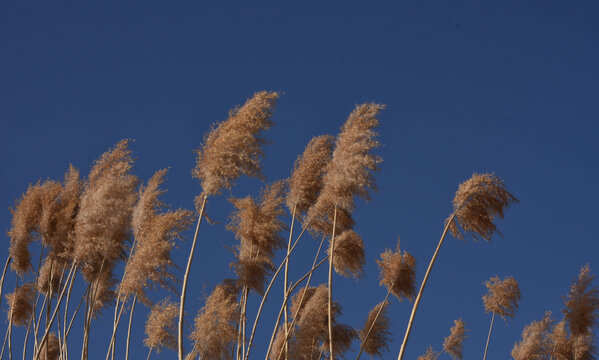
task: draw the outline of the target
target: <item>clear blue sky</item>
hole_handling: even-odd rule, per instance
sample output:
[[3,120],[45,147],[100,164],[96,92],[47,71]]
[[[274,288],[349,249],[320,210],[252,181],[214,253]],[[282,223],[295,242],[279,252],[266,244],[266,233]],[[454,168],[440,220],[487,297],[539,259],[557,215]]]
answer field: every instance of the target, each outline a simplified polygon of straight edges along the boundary
[[[496,322],[488,358],[506,359],[525,324],[541,318],[546,309],[560,317],[561,299],[582,265],[590,263],[592,271],[599,275],[598,217],[599,185],[599,109],[599,5],[593,1],[513,1],[489,2],[448,0],[443,1],[251,3],[165,2],[74,2],[3,1],[0,9],[0,230],[9,230],[9,208],[29,184],[41,179],[60,179],[71,162],[86,175],[93,160],[122,138],[134,138],[135,173],[145,181],[159,168],[170,167],[165,200],[177,207],[190,207],[200,188],[189,172],[194,164],[193,152],[213,122],[226,118],[228,110],[259,90],[284,91],[273,119],[277,126],[265,135],[272,140],[264,164],[268,181],[289,175],[293,162],[313,135],[335,134],[357,102],[374,101],[388,105],[380,117],[382,169],[377,175],[379,190],[368,203],[360,201],[356,212],[357,230],[366,243],[366,275],[359,281],[337,277],[335,298],[343,304],[345,322],[360,328],[369,309],[384,298],[385,290],[378,286],[375,258],[401,235],[402,247],[417,257],[419,282],[436,244],[457,186],[474,172],[495,172],[521,201],[498,225],[504,236],[489,243],[448,239],[433,270],[413,330],[406,358],[414,359],[430,345],[439,350],[453,320],[462,316],[470,332],[464,347],[465,359],[482,357],[490,317],[484,313],[481,297],[486,291],[482,283],[493,275],[513,275],[520,283],[523,301],[513,322]],[[231,276],[229,247],[235,240],[223,227],[231,208],[225,197],[211,199],[207,212],[221,224],[203,227],[193,269],[187,319],[194,317],[204,295],[221,279]],[[411,306],[393,301],[390,312],[395,340],[385,358],[396,358]],[[89,359],[103,359],[110,319],[93,324],[92,339],[98,348]],[[271,300],[258,339],[254,358],[261,358],[274,321],[275,301]],[[135,359],[147,354],[142,342],[146,308],[137,307],[133,339]],[[317,244],[308,238],[299,253],[291,279],[303,273]],[[244,178],[232,192],[236,196],[257,193],[261,183]],[[173,256],[182,267],[189,247],[188,241]],[[252,297],[249,313],[253,318],[257,296]],[[8,241],[6,235],[1,257],[7,255]],[[10,290],[15,279],[11,274],[5,285]],[[173,358],[177,355],[167,350],[161,357]]]

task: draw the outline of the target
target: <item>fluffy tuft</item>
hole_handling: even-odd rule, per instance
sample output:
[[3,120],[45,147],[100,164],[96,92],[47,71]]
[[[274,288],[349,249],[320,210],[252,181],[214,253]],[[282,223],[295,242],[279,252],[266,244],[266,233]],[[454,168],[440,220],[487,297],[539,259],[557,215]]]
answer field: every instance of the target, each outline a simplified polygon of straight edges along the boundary
[[9,308],[8,314],[9,318],[12,316],[12,323],[17,326],[26,326],[30,319],[33,309],[33,303],[35,291],[34,288],[33,283],[26,283],[17,287],[14,292],[6,296],[7,301]]
[[498,276],[494,276],[490,280],[485,282],[488,291],[483,297],[485,312],[489,313],[490,312],[500,316],[505,320],[508,318],[513,318],[518,307],[518,302],[522,296],[517,281],[511,276],[501,280]]
[[461,318],[454,321],[454,326],[450,330],[450,335],[444,339],[444,343],[443,345],[446,352],[454,359],[462,360],[463,356],[463,342],[466,336],[465,322]]
[[353,276],[355,279],[361,276],[365,262],[364,244],[360,236],[352,230],[346,230],[335,239],[335,247],[333,261],[333,265],[336,272],[341,275],[346,277]]
[[164,299],[152,307],[146,322],[145,329],[146,338],[143,340],[146,347],[153,349],[159,352],[164,348],[175,350],[177,345],[176,332],[176,320],[179,313],[179,308],[178,304],[171,302],[170,299]]
[[[384,351],[388,350],[388,344],[391,340],[391,333],[389,329],[391,328],[391,323],[388,315],[388,311],[387,307],[389,303],[387,300],[386,302],[382,302],[376,305],[369,313],[364,326],[358,336],[363,343],[364,351],[371,356],[381,356]],[[372,329],[365,343],[363,342],[372,326]],[[380,313],[375,323],[375,318],[380,309]]]
[[551,346],[550,335],[549,331],[550,331],[552,325],[551,312],[546,312],[545,317],[539,321],[534,321],[526,326],[523,331],[521,341],[516,343],[513,348],[511,354],[514,360],[529,360],[544,359],[550,357],[553,347]]
[[398,244],[395,252],[388,249],[381,255],[381,260],[376,260],[380,270],[380,285],[384,285],[387,289],[401,301],[405,298],[413,300],[416,294],[416,282],[415,278],[416,266],[416,260],[412,255],[405,251],[402,254]]

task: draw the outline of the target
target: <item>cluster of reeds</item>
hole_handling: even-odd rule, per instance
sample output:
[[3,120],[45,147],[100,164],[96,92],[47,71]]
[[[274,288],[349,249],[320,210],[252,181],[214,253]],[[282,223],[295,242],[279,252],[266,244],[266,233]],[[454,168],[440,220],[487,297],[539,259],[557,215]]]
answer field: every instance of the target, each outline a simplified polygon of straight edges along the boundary
[[[105,350],[106,359],[129,358],[133,312],[138,301],[151,309],[145,328],[148,357],[167,348],[176,352],[179,359],[249,359],[264,306],[277,278],[282,275],[282,299],[265,357],[272,360],[340,358],[356,343],[359,355],[384,356],[393,337],[388,311],[394,299],[413,302],[398,358],[402,360],[425,286],[446,235],[488,240],[498,231],[495,222],[517,199],[505,189],[503,181],[493,174],[476,174],[459,186],[441,236],[420,285],[416,280],[416,258],[398,246],[379,255],[380,284],[387,292],[365,317],[364,325],[360,330],[342,322],[342,305],[334,298],[333,275],[359,278],[365,264],[365,242],[355,230],[353,214],[357,198],[367,199],[376,187],[374,174],[382,160],[375,152],[379,144],[377,137],[378,116],[385,106],[373,103],[356,105],[336,137],[325,135],[314,137],[296,161],[289,178],[265,185],[259,197],[229,198],[234,210],[226,227],[237,241],[231,263],[235,276],[214,287],[195,317],[192,331],[185,317],[186,294],[208,200],[232,188],[241,175],[262,179],[263,146],[267,141],[261,134],[272,125],[271,119],[279,93],[259,91],[212,128],[197,151],[197,163],[191,174],[201,183],[195,211],[171,209],[160,200],[167,170],[159,170],[144,185],[131,171],[134,162],[127,139],[120,142],[98,159],[85,179],[71,166],[62,181],[47,180],[30,186],[12,209],[9,255],[2,276],[0,290],[8,267],[17,274],[14,291],[6,297],[8,325],[5,340],[9,359],[14,357],[12,330],[15,325],[27,328],[21,356],[25,360],[28,348],[34,359],[67,359],[74,356],[68,338],[77,317],[82,323],[81,359],[88,359],[90,348]],[[567,298],[563,321],[555,323],[549,316],[528,326],[512,352],[514,359],[591,359],[594,353],[593,330],[598,321],[599,296],[588,267],[584,267]],[[489,292],[483,299],[486,311],[492,313],[487,349],[495,314],[505,319],[513,317],[521,294],[516,281],[510,277],[503,280],[495,277],[486,283]],[[462,360],[462,344],[466,335],[465,322],[460,319],[455,322],[439,353],[430,348],[420,359],[436,359],[443,353]],[[304,265],[305,259],[291,257],[303,236],[320,239],[320,245],[304,276],[291,282],[289,267]],[[171,252],[195,220],[196,224],[182,280],[176,277]],[[107,313],[113,315],[112,335],[108,344],[90,344],[90,327]],[[129,313],[125,349],[118,349],[117,336],[122,315]],[[148,291],[162,288],[179,297],[178,303],[167,298],[155,303]],[[313,273],[327,262],[329,280],[322,284],[311,284]],[[249,317],[248,298],[257,296],[261,300],[254,317]],[[31,260],[30,245],[39,243],[39,260]],[[84,288],[74,287],[76,277],[80,275]],[[283,221],[288,210],[290,222]],[[283,259],[276,261],[279,250]],[[122,274],[114,274],[122,266]]]

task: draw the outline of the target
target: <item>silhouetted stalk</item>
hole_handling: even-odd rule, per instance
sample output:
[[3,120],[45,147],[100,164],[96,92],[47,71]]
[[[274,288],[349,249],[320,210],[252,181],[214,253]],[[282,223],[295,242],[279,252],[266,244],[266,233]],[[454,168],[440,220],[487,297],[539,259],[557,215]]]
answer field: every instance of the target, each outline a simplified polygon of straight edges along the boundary
[[[297,206],[295,204],[292,214],[292,220],[291,224],[289,237],[286,257],[285,262],[284,287],[283,286],[284,291],[284,295],[286,298],[287,294],[286,292],[287,288],[288,278],[289,256],[293,234],[293,231]],[[284,311],[284,325],[286,339],[289,331],[288,326],[288,316],[287,302]],[[288,356],[288,344],[286,340],[284,343],[285,359],[287,360]]]
[[255,332],[257,327],[257,324],[261,314],[264,305],[271,288],[278,275],[282,269],[287,260],[293,251],[307,228],[307,225],[303,227],[301,232],[296,239],[287,254],[275,272],[262,298],[254,323],[248,344],[248,351],[244,358],[249,358],[249,355],[253,341]]
[[390,297],[392,287],[390,287],[385,298],[382,303],[382,304],[379,308],[369,329],[366,335],[362,341],[361,344],[359,352],[357,356],[356,360],[359,360],[370,334],[374,327],[378,318],[382,312],[382,310],[386,307],[388,298]]
[[[9,255],[4,266],[2,276],[0,280],[0,305],[1,305],[2,295],[3,286],[5,277],[7,270],[8,267],[12,259],[11,255],[10,257]],[[1,309],[1,306],[0,307]]]
[[414,303],[402,344],[398,358],[398,360],[402,360],[413,323],[422,295],[424,289],[431,271],[439,251],[442,244],[449,228],[455,216],[455,211],[450,217],[447,222],[439,242],[436,249],[430,262],[419,290],[418,294]]
[[[40,342],[39,349],[42,349],[47,339],[51,327],[53,322],[56,317],[61,302],[66,291],[66,285],[62,290],[57,300],[57,304],[50,320],[49,324],[46,328],[45,332]],[[67,279],[67,283],[69,279],[70,281],[71,276],[75,276],[73,271],[75,267],[74,261],[71,267]],[[35,360],[39,359],[41,352],[37,351],[35,358]]]
[[[267,350],[266,359],[268,359],[276,333],[278,329],[278,325],[281,319],[285,304],[288,300],[289,296],[287,296],[284,300],[279,311],[275,324],[275,327],[272,334],[268,349]],[[329,256],[326,256],[307,273],[298,280],[297,280],[295,284],[288,289],[288,294],[292,293],[297,286],[307,278],[318,268],[324,263],[328,260]]]
[[[289,326],[290,329],[293,329],[293,325],[294,326],[299,314],[302,305],[306,294],[310,284],[311,278],[313,273],[311,271],[305,286],[296,311],[291,322]],[[324,242],[325,236],[322,237],[322,238],[313,263],[312,268],[314,268],[318,259],[322,246]],[[288,332],[285,337],[285,342],[287,342],[289,338],[290,332]],[[278,360],[280,360],[281,356],[281,351],[279,354]],[[275,326],[275,333],[277,329]],[[271,350],[269,349],[268,353]]]
[[485,352],[484,355],[483,360],[486,360],[487,353],[490,340],[491,333],[493,325],[495,314],[496,313],[493,313],[490,325],[488,336],[485,348]]
[[335,241],[335,233],[337,210],[337,205],[335,205],[334,214],[332,234],[330,248],[329,264],[328,285],[328,323],[329,337],[330,359],[334,360],[333,347],[333,341],[332,318],[332,280],[333,264]]
[[183,332],[184,310],[187,283],[192,262],[201,222],[207,198],[207,195],[204,195],[203,198],[196,228],[190,251],[190,252],[183,280],[183,283],[180,301],[179,321],[178,326],[178,356],[179,360],[184,360],[183,355]]
[[132,306],[130,314],[128,328],[126,344],[126,354],[125,359],[128,360],[129,357],[130,339],[132,324],[132,320],[135,307],[137,298],[137,295],[135,295],[132,301]]

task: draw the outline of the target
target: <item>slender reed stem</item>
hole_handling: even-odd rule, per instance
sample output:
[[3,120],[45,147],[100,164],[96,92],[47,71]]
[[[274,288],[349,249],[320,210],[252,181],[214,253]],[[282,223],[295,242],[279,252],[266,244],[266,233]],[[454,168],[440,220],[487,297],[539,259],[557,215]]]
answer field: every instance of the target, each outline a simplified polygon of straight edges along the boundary
[[[68,359],[68,338],[76,316],[82,304],[84,299],[85,299],[90,288],[90,284],[89,283],[73,315],[72,316],[68,326],[67,328],[65,324],[66,331],[64,337],[64,359]],[[66,310],[68,309],[65,309],[65,320],[66,318]],[[72,285],[72,281],[70,286],[71,287]],[[66,320],[65,323],[66,325]]]
[[241,336],[242,346],[242,350],[241,354],[245,354],[246,340],[245,342],[246,336],[246,330],[247,308],[247,304],[249,293],[249,288],[246,287],[245,292],[242,314],[242,331]]
[[[66,286],[64,286],[61,291],[61,292],[58,298],[56,306],[54,310],[48,326],[46,327],[45,332],[40,342],[39,349],[42,349],[47,339],[50,329],[57,314],[61,302],[66,291]],[[70,280],[71,276],[75,276],[73,271],[75,267],[74,261],[71,267],[67,278],[67,282]],[[37,351],[35,358],[35,360],[39,359],[41,351]]]
[[130,314],[128,328],[126,344],[126,354],[125,359],[128,360],[129,356],[130,343],[130,339],[132,324],[132,320],[135,307],[137,298],[137,295],[135,295],[132,301],[132,306]]
[[[283,285],[284,295],[285,298],[287,295],[286,290],[287,292],[288,275],[289,261],[289,254],[291,246],[293,235],[293,231],[297,206],[295,204],[292,214],[292,218],[288,243],[286,260],[285,261],[284,286]],[[284,311],[284,323],[285,335],[286,339],[289,331],[288,324],[288,315],[287,302]],[[286,341],[284,343],[285,359],[287,360],[288,356],[288,342]]]
[[335,206],[333,223],[333,227],[330,248],[329,264],[328,285],[328,320],[329,340],[330,356],[330,360],[334,360],[333,347],[333,341],[332,318],[332,281],[333,263],[335,243],[335,233],[337,210],[337,206]]
[[89,342],[89,336],[91,329],[91,323],[93,318],[95,301],[97,296],[97,292],[99,287],[99,280],[107,257],[104,256],[99,270],[92,281],[92,285],[88,294],[88,299],[86,309],[87,309],[86,314],[84,326],[84,338],[82,350],[82,360],[88,360]]
[[236,349],[236,358],[237,360],[241,360],[242,355],[241,352],[241,338],[242,334],[243,318],[243,306],[246,300],[246,287],[244,286],[241,293],[240,299],[239,316],[238,325],[238,329]]
[[115,324],[114,326],[110,344],[109,347],[106,357],[106,360],[110,358],[114,359],[115,350],[116,346],[115,344],[116,338],[116,327],[118,327],[118,323],[119,323],[126,303],[126,299],[123,299],[123,301],[121,304],[120,309],[117,309],[118,311]]
[[183,360],[183,336],[184,314],[184,309],[186,293],[187,284],[194,253],[195,248],[197,240],[201,222],[207,198],[207,195],[204,195],[202,202],[201,208],[199,213],[198,220],[193,240],[191,247],[186,269],[183,280],[183,283],[180,301],[179,321],[178,326],[178,356],[179,360]]
[[32,322],[31,317],[30,320],[29,319],[27,329],[26,331],[24,343],[23,348],[23,360],[27,359],[26,358],[26,354],[28,339]]
[[441,237],[436,249],[430,262],[421,285],[412,309],[408,324],[401,347],[398,358],[398,360],[402,360],[405,350],[415,316],[417,310],[421,299],[422,295],[424,289],[433,266],[441,246],[452,222],[455,216],[455,211],[448,220]]
[[[11,306],[10,317],[9,321],[8,334],[8,349],[9,359],[12,360],[12,326],[13,314],[14,306]],[[19,276],[18,273],[15,282],[15,293],[18,286],[19,280]]]
[[[68,288],[66,300],[64,313],[63,340],[63,344],[61,347],[61,355],[63,359],[68,359],[68,354],[67,339],[68,335],[67,328],[68,310],[72,289],[74,281],[75,275],[70,278],[70,281],[65,282],[65,285],[68,284]],[[81,301],[77,307],[77,311],[78,311]],[[77,269],[76,267],[75,272],[76,274]],[[68,330],[70,330],[70,326],[69,326]],[[87,288],[86,290],[85,292],[87,292]],[[71,324],[72,326],[72,321]]]
[[368,339],[373,329],[375,324],[383,310],[386,306],[387,305],[387,301],[391,293],[391,288],[389,288],[389,289],[384,300],[382,304],[379,308],[367,333],[363,340],[362,340],[359,352],[357,356],[356,360],[359,360]]
[[7,328],[7,332],[6,330],[4,340],[3,342],[2,349],[0,353],[0,360],[2,360],[5,348],[7,342],[8,334],[8,326]]
[[2,276],[0,280],[0,304],[1,306],[2,294],[3,286],[7,269],[12,259],[11,255],[10,257],[9,255],[4,266]]
[[249,354],[251,350],[251,346],[253,342],[254,336],[260,316],[268,295],[278,275],[283,268],[286,261],[294,250],[299,241],[307,228],[308,224],[306,224],[294,242],[287,254],[275,272],[263,296],[255,319],[250,337],[248,344],[248,351],[244,358],[249,358]]
[[[313,272],[310,272],[308,278],[298,305],[290,325],[288,329],[292,329],[296,322],[306,294],[310,284],[311,279]],[[315,268],[322,246],[324,242],[325,236],[323,236],[321,240],[320,244],[313,262],[312,268]],[[285,338],[285,342],[287,342],[290,336],[290,332],[288,332]],[[277,360],[280,360],[282,353],[280,352]],[[276,334],[277,327],[275,327],[275,332]],[[268,352],[270,352],[270,348],[269,350]],[[272,343],[272,338],[271,341]]]
[[151,352],[152,354],[153,347],[150,347],[146,360],[149,360],[150,358]]
[[487,353],[490,340],[491,333],[493,325],[495,314],[496,313],[493,313],[490,325],[488,336],[486,343],[484,355],[483,360],[486,360]]

